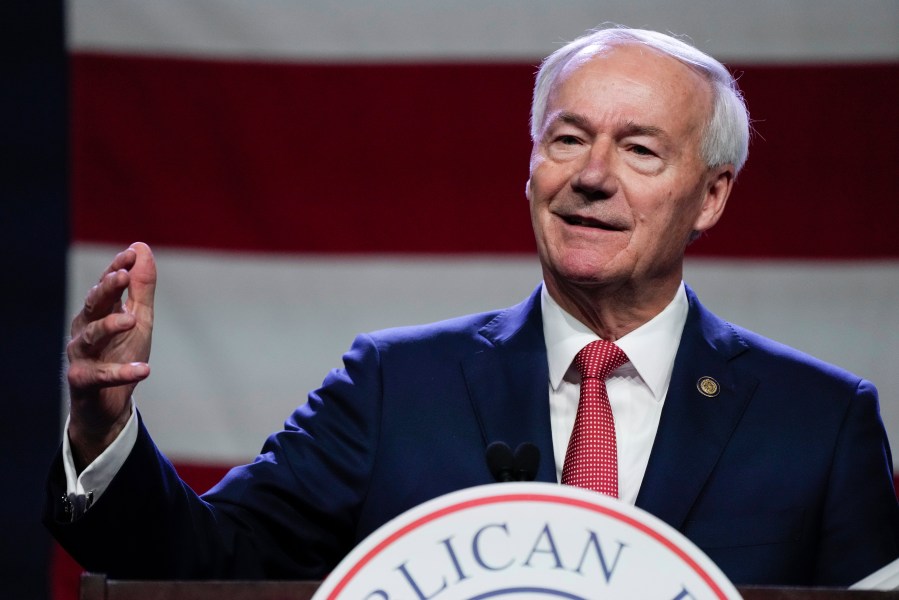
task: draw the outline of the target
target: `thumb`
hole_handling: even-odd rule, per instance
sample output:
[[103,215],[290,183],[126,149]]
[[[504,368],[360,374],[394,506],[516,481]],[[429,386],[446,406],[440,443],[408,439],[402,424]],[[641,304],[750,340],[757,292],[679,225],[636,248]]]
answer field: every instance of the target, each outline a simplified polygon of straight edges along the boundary
[[128,301],[134,311],[149,310],[152,317],[157,276],[155,259],[149,246],[142,242],[135,242],[130,247],[137,254],[135,263],[130,270],[130,282],[128,290]]

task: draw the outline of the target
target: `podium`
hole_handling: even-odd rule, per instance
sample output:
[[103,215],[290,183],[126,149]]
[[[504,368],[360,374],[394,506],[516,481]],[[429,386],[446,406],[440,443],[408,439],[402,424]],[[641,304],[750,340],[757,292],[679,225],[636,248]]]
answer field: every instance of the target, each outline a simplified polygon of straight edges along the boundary
[[[101,574],[85,573],[81,579],[79,600],[310,600],[319,586],[319,582],[295,581],[136,581],[112,580]],[[738,586],[738,590],[745,600],[899,600],[899,591],[863,591],[822,588],[786,588]]]
[[525,598],[550,597],[589,600],[607,598],[707,600],[880,600],[899,599],[899,591],[885,591],[747,586],[735,587],[711,559],[679,532],[652,515],[620,501],[579,488],[534,482],[494,484],[461,490],[430,500],[391,520],[358,544],[322,581],[148,581],[108,579],[104,574],[85,574],[81,580],[80,600],[325,600],[417,598],[431,600],[506,597]]

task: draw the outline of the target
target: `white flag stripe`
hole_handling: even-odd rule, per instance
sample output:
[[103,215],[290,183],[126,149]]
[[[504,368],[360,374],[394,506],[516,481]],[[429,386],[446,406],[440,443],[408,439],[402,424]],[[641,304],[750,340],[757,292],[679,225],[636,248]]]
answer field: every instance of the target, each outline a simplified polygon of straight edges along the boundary
[[[536,259],[519,257],[435,258],[281,256],[191,252],[156,248],[159,278],[151,378],[138,387],[137,402],[162,450],[180,461],[231,464],[251,460],[265,439],[323,378],[329,369],[340,366],[340,359],[357,333],[398,325],[422,323],[513,304],[524,298],[541,279]],[[789,262],[690,260],[686,277],[705,304],[723,317],[873,379],[881,391],[883,415],[892,440],[899,440],[899,374],[893,360],[899,353],[899,319],[894,306],[899,293],[899,262]],[[69,306],[73,312],[117,248],[76,244],[71,251]]]
[[894,0],[867,0],[856,4],[838,0],[694,0],[674,3],[663,0],[635,0],[613,3],[578,1],[560,3],[543,0],[458,0],[450,2],[432,0],[369,2],[365,0],[300,2],[293,0],[70,0],[68,5],[69,47],[77,51],[105,51],[143,54],[302,61],[325,61],[538,60],[562,43],[605,21],[690,35],[699,47],[723,60],[747,63],[896,61],[899,57],[899,3]]

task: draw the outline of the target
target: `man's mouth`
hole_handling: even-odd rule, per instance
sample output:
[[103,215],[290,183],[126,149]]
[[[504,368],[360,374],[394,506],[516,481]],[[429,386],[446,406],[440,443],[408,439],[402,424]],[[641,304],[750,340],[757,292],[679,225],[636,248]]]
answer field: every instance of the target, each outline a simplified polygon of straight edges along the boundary
[[604,221],[589,217],[578,215],[559,215],[567,224],[575,226],[585,227],[605,230],[610,231],[619,231],[622,229]]

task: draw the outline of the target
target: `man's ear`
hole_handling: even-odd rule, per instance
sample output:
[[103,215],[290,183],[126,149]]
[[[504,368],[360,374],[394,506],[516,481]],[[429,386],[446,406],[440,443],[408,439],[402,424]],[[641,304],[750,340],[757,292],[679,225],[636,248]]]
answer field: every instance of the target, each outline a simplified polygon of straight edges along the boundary
[[735,176],[735,171],[733,165],[728,164],[711,169],[707,175],[703,200],[700,212],[694,225],[694,236],[708,230],[716,224],[723,214],[726,203],[732,189]]

